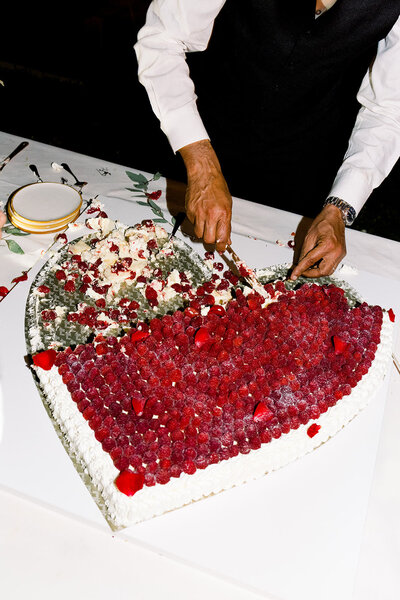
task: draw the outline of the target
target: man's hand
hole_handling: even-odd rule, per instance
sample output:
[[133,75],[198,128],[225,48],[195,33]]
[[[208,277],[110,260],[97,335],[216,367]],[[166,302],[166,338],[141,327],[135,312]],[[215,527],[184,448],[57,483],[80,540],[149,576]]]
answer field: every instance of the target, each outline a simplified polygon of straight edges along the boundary
[[6,220],[6,216],[4,212],[0,211],[0,239],[1,237],[1,230],[7,219]]
[[297,266],[293,269],[290,279],[295,280],[301,275],[308,277],[319,277],[332,274],[346,254],[345,233],[345,226],[343,220],[341,211],[334,205],[327,205],[314,220],[305,238]]
[[196,236],[203,239],[207,244],[215,244],[217,251],[222,252],[226,249],[226,245],[231,243],[230,237],[231,227],[232,199],[227,185],[222,173],[218,159],[208,139],[202,140],[179,149],[187,170],[188,183],[186,194],[186,212],[189,219],[194,225],[194,231]]

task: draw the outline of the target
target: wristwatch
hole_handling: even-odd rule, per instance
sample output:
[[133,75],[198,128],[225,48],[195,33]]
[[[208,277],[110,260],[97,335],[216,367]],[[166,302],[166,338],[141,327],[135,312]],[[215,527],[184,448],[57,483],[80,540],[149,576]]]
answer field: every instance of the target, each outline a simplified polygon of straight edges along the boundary
[[337,197],[331,196],[324,201],[323,207],[329,205],[333,205],[340,209],[344,223],[347,227],[348,226],[352,225],[357,215],[354,208],[349,204],[343,200]]

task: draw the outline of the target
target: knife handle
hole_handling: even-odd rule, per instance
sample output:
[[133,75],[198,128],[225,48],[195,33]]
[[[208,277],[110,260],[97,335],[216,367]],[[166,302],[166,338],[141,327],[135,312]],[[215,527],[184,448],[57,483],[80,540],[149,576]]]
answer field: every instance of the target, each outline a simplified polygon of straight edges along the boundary
[[28,146],[29,142],[27,141],[23,141],[13,150],[7,158],[8,160],[9,161],[27,146]]

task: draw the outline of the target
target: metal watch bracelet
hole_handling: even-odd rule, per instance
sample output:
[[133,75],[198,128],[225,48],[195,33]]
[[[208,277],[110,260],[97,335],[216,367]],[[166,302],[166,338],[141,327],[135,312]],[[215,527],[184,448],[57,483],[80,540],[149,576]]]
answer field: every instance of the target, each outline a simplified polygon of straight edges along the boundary
[[349,204],[343,200],[337,197],[331,196],[324,201],[323,207],[329,205],[333,205],[337,207],[341,211],[343,220],[345,225],[348,226],[352,225],[356,217],[356,213],[354,208]]

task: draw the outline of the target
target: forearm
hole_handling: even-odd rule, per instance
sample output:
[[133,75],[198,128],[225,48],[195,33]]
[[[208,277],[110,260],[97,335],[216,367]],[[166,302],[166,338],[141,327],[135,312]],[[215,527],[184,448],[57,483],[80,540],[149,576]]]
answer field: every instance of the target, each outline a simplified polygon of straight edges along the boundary
[[214,178],[222,175],[220,164],[217,156],[209,140],[208,139],[204,139],[185,146],[179,149],[179,152],[184,162],[187,172],[188,178],[196,178],[205,177]]

